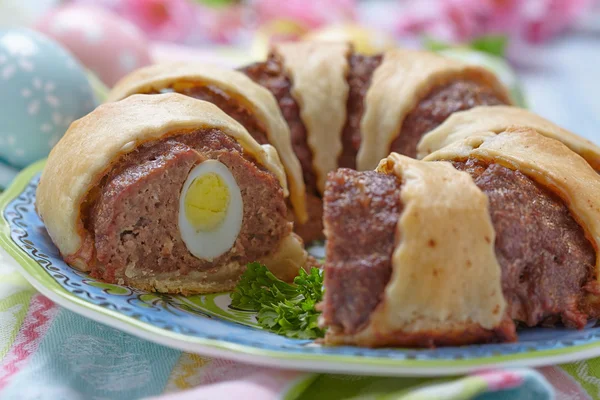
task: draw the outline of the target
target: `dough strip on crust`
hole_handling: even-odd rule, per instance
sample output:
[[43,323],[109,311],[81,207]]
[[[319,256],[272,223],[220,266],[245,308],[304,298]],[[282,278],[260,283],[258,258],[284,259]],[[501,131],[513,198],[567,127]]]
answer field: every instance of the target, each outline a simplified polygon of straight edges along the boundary
[[518,126],[531,128],[543,135],[560,141],[587,160],[594,170],[600,170],[600,148],[590,141],[562,128],[546,119],[525,109],[509,106],[498,105],[496,106],[480,106],[464,111],[454,113],[441,125],[424,136],[418,146],[418,158],[422,158],[450,144],[478,134],[482,132],[489,132],[500,133],[513,126]]
[[348,57],[351,47],[347,44],[308,42],[286,43],[276,45],[273,50],[281,57],[292,84],[291,92],[300,107],[300,114],[307,131],[307,142],[313,154],[313,166],[316,176],[318,190],[323,193],[327,173],[338,168],[338,159],[342,151],[342,133],[346,121],[347,103],[349,88],[346,78],[348,67]]
[[477,81],[493,87],[500,97],[510,103],[509,94],[493,73],[481,67],[464,64],[458,61],[429,52],[399,49],[386,52],[382,63],[375,71],[365,101],[365,111],[361,124],[361,144],[357,157],[357,170],[373,170],[379,161],[388,155],[392,142],[401,131],[404,119],[419,101],[433,88],[459,78]]

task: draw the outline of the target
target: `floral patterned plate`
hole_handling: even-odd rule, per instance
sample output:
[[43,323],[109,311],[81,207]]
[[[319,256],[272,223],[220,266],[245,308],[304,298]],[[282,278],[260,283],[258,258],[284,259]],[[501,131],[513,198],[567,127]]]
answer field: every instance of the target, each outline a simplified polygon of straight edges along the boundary
[[432,349],[371,349],[355,347],[324,347],[305,340],[290,339],[262,330],[256,325],[254,314],[230,309],[228,293],[191,297],[159,295],[122,286],[102,283],[70,267],[63,262],[35,212],[35,193],[43,161],[23,171],[0,199],[0,243],[25,276],[35,288],[61,306],[100,322],[154,342],[186,351],[262,365],[322,372],[335,372],[377,375],[418,376],[458,374],[494,366],[536,366],[576,361],[600,355],[600,327],[592,322],[582,331],[559,329],[532,329],[522,332],[518,343],[481,345]]

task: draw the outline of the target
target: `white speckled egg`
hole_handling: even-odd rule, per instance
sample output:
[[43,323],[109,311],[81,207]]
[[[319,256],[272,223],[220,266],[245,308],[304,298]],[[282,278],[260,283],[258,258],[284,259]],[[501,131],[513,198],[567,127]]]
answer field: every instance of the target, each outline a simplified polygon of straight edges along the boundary
[[96,105],[96,100],[83,68],[69,53],[54,41],[37,32],[27,29],[0,30],[0,162],[19,168],[23,167],[46,156],[54,145],[62,136],[72,122],[93,110]]
[[108,86],[114,85],[118,80],[132,71],[151,63],[151,57],[147,40],[141,30],[130,22],[111,12],[100,8],[87,5],[68,5],[56,9],[45,16],[35,25],[38,30],[60,42],[76,56],[87,68],[91,70]]

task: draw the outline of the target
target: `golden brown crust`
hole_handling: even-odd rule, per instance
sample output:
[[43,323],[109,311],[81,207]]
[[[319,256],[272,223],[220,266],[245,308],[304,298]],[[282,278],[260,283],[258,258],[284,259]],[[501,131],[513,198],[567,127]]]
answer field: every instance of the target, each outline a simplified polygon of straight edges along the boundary
[[368,347],[412,347],[421,348],[447,346],[455,346],[516,341],[515,325],[510,318],[505,318],[495,329],[486,329],[475,324],[454,326],[450,324],[445,326],[443,330],[421,330],[414,332],[408,332],[402,329],[386,331],[379,331],[371,324],[365,329],[353,335],[342,335],[332,332],[327,332],[325,339],[325,344],[336,345],[354,345]]
[[140,270],[132,269],[126,270],[124,274],[116,277],[117,283],[121,285],[125,285],[150,292],[190,295],[224,292],[233,290],[237,283],[246,266],[238,263],[231,263],[206,271],[191,271],[183,276],[175,272],[162,273],[149,276],[143,275]]
[[307,220],[305,193],[305,187],[300,164],[297,157],[292,148],[289,129],[272,94],[266,89],[254,82],[244,74],[240,72],[200,63],[172,63],[158,64],[139,69],[126,76],[115,85],[109,94],[108,101],[118,101],[131,95],[149,93],[172,87],[178,84],[196,86],[214,86],[224,91],[253,114],[264,128],[268,140],[276,149],[285,168],[290,189],[290,199],[297,219],[303,222]]
[[308,254],[304,249],[304,244],[301,238],[297,235],[293,233],[283,239],[278,249],[274,250],[271,254],[257,261],[263,264],[278,278],[291,283],[300,269],[313,263]]
[[518,126],[530,128],[547,137],[561,141],[569,148],[583,157],[596,170],[600,170],[600,148],[591,142],[525,109],[509,106],[499,105],[495,106],[481,106],[452,114],[442,125],[426,134],[418,145],[418,158],[422,158],[454,142],[485,132],[501,133],[512,126]]
[[375,168],[378,162],[388,154],[392,142],[401,130],[404,119],[413,107],[434,87],[445,84],[454,79],[466,79],[481,83],[494,89],[498,96],[507,103],[511,103],[508,92],[494,74],[481,67],[464,64],[458,61],[429,52],[409,50],[393,50],[385,53],[383,61],[373,75],[370,87],[365,98],[365,112],[361,122],[361,131],[362,139],[357,158],[357,170],[369,170]]
[[[36,207],[53,241],[66,259],[76,254],[82,245],[83,229],[81,206],[88,193],[120,156],[133,150],[141,143],[162,138],[171,134],[206,128],[215,128],[232,137],[262,165],[273,173],[284,188],[286,184],[283,166],[277,162],[269,145],[261,146],[252,138],[244,128],[213,105],[178,94],[165,94],[156,96],[134,95],[120,102],[104,104],[83,118],[74,122],[64,136],[50,153],[37,190]],[[71,260],[72,264],[77,264],[77,260]]]
[[[117,277],[118,284],[123,284],[147,291],[187,295],[213,293],[230,291],[234,289],[241,275],[246,270],[246,265],[233,262],[226,265],[219,266],[207,271],[191,271],[184,275],[174,272],[161,273],[150,276],[147,275],[147,271],[142,271],[133,267],[126,269],[123,275]],[[315,265],[315,261],[304,251],[302,240],[296,235],[292,233],[281,241],[280,247],[271,254],[258,261],[266,266],[277,277],[287,282],[292,282],[301,267],[307,269]]]

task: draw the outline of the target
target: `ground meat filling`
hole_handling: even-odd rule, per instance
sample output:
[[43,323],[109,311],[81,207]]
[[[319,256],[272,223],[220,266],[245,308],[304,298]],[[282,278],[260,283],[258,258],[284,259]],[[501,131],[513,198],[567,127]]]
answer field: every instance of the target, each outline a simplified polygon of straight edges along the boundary
[[244,73],[254,81],[269,90],[277,100],[279,107],[290,129],[292,145],[294,151],[302,167],[304,180],[306,187],[306,195],[308,219],[307,224],[296,224],[294,230],[306,243],[323,238],[322,212],[322,201],[316,185],[316,177],[313,170],[313,156],[307,141],[307,133],[301,118],[299,106],[291,94],[292,84],[283,67],[282,60],[275,54],[271,54],[265,62],[256,63],[240,69]]
[[349,58],[349,70],[347,79],[349,87],[349,94],[347,104],[347,119],[343,130],[342,137],[343,151],[339,159],[339,166],[343,168],[356,168],[356,158],[361,142],[360,124],[364,111],[364,99],[369,88],[372,76],[375,70],[381,63],[382,59],[382,55],[368,56],[357,54],[352,54]]
[[[173,137],[141,146],[118,161],[111,173],[104,179],[87,221],[87,230],[93,232],[98,264],[92,274],[113,283],[124,274],[127,266],[134,266],[139,270],[143,269],[150,275],[165,272],[178,272],[183,275],[191,271],[205,271],[231,262],[245,264],[270,253],[292,229],[286,218],[287,211],[282,189],[274,175],[257,166],[234,140],[217,130],[209,130]],[[179,233],[178,220],[180,192],[191,168],[207,159],[215,159],[226,165],[234,176],[241,191],[244,207],[242,227],[235,243],[228,252],[211,261],[198,259],[189,252]]]
[[456,168],[470,173],[478,187],[488,195],[492,220],[496,233],[495,250],[502,269],[502,285],[511,318],[529,326],[554,324],[560,321],[570,327],[583,328],[589,317],[583,310],[586,283],[591,279],[595,263],[595,252],[579,224],[575,221],[562,200],[518,171],[514,171],[496,164],[487,165],[472,159],[465,162],[454,162]]
[[255,82],[269,90],[274,96],[278,102],[279,107],[288,125],[290,130],[293,149],[301,164],[303,171],[304,178],[307,189],[310,193],[317,193],[316,184],[316,178],[313,171],[312,158],[312,153],[307,142],[307,135],[306,130],[301,118],[299,106],[291,94],[291,90],[292,84],[284,69],[282,60],[275,54],[271,54],[265,62],[256,63],[240,69],[240,71],[244,73]]
[[424,99],[420,101],[404,120],[399,136],[392,142],[391,151],[416,158],[417,146],[422,136],[442,123],[454,112],[470,109],[477,106],[486,105],[498,105],[507,103],[490,87],[476,82],[465,80],[457,80],[447,84],[433,89]]
[[367,322],[372,312],[381,300],[392,271],[391,263],[396,227],[402,208],[399,193],[401,183],[396,177],[375,172],[358,172],[348,169],[340,169],[329,174],[325,192],[324,224],[327,238],[327,259],[325,267],[325,298],[323,310],[323,317],[327,325],[332,329],[349,334],[359,331]]
[[188,83],[180,82],[176,86],[164,89],[161,91],[153,91],[147,94],[155,94],[174,91],[187,96],[215,104],[219,108],[246,128],[252,137],[261,144],[269,144],[264,127],[256,119],[253,114],[238,101],[227,93],[216,86],[212,86],[194,85],[193,82]]

